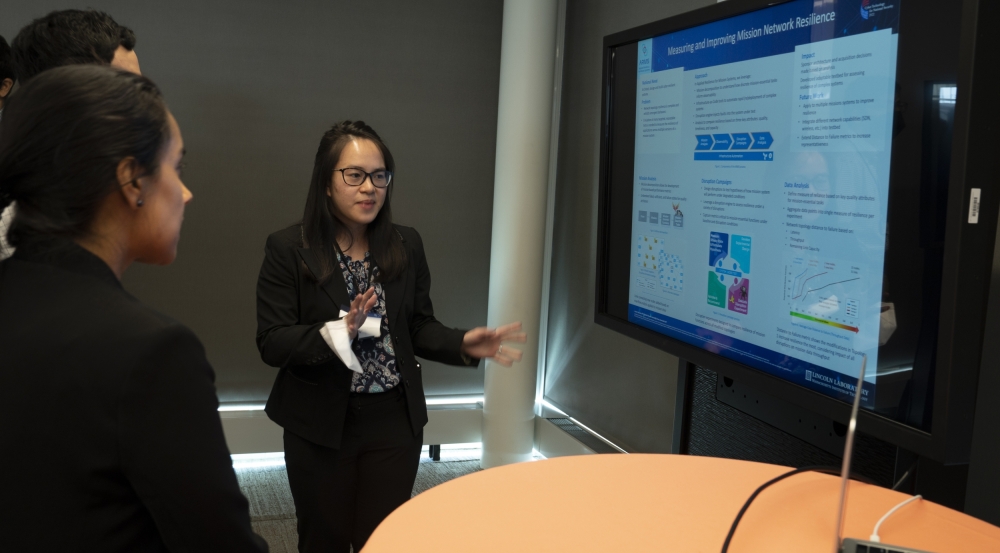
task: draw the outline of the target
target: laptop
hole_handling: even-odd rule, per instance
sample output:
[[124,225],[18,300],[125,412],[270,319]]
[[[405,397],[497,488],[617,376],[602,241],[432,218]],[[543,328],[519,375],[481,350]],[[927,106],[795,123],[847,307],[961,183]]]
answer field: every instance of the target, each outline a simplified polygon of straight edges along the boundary
[[846,437],[842,465],[840,494],[837,511],[836,538],[833,553],[931,553],[927,551],[892,545],[881,542],[877,542],[852,538],[843,538],[844,526],[846,515],[847,496],[850,470],[853,452],[854,438],[862,394],[862,388],[866,371],[867,355],[863,355],[862,363]]

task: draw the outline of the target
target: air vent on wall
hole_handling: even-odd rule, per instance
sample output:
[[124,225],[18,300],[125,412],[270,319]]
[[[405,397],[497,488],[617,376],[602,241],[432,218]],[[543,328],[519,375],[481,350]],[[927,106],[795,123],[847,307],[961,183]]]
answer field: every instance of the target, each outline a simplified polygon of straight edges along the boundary
[[547,420],[567,433],[587,447],[596,453],[600,454],[609,453],[620,453],[620,452],[596,436],[587,431],[576,424],[568,418],[548,418]]

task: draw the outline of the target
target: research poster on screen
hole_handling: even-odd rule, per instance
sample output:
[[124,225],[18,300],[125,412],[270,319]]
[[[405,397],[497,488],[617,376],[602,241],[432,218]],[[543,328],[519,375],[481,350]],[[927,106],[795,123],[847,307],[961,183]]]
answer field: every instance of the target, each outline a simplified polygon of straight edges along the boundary
[[874,405],[874,375],[877,364],[895,84],[899,2],[861,1],[822,3],[803,0],[639,42],[638,52],[629,321],[830,395],[847,399],[853,397],[863,353],[868,356],[863,405]]

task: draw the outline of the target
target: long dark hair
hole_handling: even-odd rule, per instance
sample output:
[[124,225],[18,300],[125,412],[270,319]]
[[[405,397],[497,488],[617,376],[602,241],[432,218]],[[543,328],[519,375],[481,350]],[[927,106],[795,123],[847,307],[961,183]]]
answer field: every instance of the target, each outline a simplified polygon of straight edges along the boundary
[[26,82],[9,100],[0,123],[0,210],[13,201],[17,201],[17,210],[8,234],[11,245],[16,246],[31,238],[60,237],[73,239],[87,235],[101,202],[118,187],[117,169],[121,160],[133,156],[144,174],[156,174],[164,145],[169,138],[168,112],[160,91],[148,78],[104,66],[90,65],[72,65],[49,70]]
[[[304,246],[312,250],[319,261],[321,274],[312,276],[321,282],[326,281],[334,271],[339,269],[335,259],[338,251],[337,236],[346,236],[353,239],[350,230],[334,213],[333,201],[326,193],[332,182],[334,170],[346,145],[356,138],[370,140],[380,149],[387,171],[395,172],[394,160],[388,148],[376,132],[362,121],[344,121],[336,124],[323,135],[315,159],[314,167],[303,218],[303,230]],[[401,239],[393,225],[391,215],[391,194],[397,180],[393,179],[387,191],[384,203],[373,221],[367,225],[366,232],[370,253],[375,264],[379,269],[378,282],[389,282],[403,274],[406,264],[406,256]]]

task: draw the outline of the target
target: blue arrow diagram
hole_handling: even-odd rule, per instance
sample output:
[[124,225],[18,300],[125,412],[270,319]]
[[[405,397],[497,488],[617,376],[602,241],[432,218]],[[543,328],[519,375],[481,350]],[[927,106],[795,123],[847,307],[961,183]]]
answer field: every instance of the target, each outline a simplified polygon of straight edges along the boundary
[[732,137],[728,134],[715,134],[711,136],[715,142],[715,144],[712,148],[712,150],[728,150],[732,144]]
[[744,150],[749,148],[751,143],[751,138],[750,134],[746,133],[732,133],[733,143],[731,149],[736,150]]
[[770,132],[755,132],[750,134],[752,134],[754,141],[751,149],[769,149],[773,143],[773,138]]

